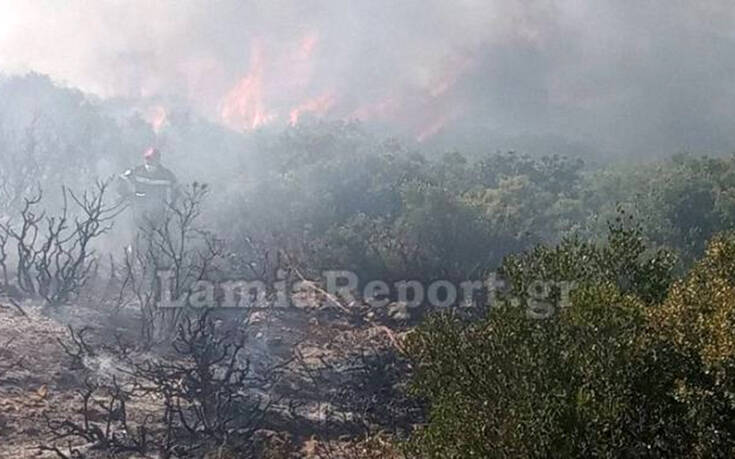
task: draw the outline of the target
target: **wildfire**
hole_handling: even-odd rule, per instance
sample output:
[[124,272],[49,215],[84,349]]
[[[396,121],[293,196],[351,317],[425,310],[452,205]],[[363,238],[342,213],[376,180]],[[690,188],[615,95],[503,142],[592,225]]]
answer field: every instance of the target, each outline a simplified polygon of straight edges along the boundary
[[[417,141],[424,141],[437,133],[458,115],[455,86],[472,63],[472,59],[464,55],[451,56],[439,62],[432,72],[433,76],[422,84],[397,88],[388,88],[385,93],[379,94],[371,101],[359,93],[350,94],[348,89],[337,90],[329,84],[333,77],[322,79],[317,78],[320,37],[317,32],[311,31],[289,45],[279,48],[274,44],[264,48],[262,41],[254,41],[251,47],[249,66],[246,74],[227,92],[220,105],[220,115],[224,124],[236,130],[253,130],[276,120],[296,126],[307,113],[317,116],[330,115],[344,119],[373,120],[392,120],[415,132]],[[347,94],[348,98],[338,100],[337,94]]]
[[422,142],[433,136],[439,132],[446,124],[452,117],[448,114],[441,113],[438,117],[422,128],[421,128],[416,136],[416,140],[419,142]]
[[231,89],[225,97],[222,105],[221,116],[225,124],[236,129],[254,129],[263,125],[275,118],[275,114],[268,111],[265,107],[263,89],[264,62],[262,49],[256,41],[251,48],[250,67],[248,74],[239,81],[235,87]]
[[310,112],[320,116],[325,114],[334,104],[336,99],[333,93],[329,92],[315,98],[307,101],[291,109],[289,119],[292,126],[297,124],[301,115],[306,112]]
[[164,107],[157,105],[148,109],[144,116],[144,118],[151,126],[154,132],[158,134],[163,127],[167,121],[167,113]]
[[326,91],[321,96],[293,105],[293,98],[308,90],[312,77],[313,64],[312,60],[318,41],[318,33],[312,32],[303,37],[291,51],[277,55],[266,57],[262,46],[256,40],[251,49],[249,71],[225,96],[221,106],[220,114],[224,123],[234,129],[253,130],[281,117],[282,113],[287,113],[291,125],[296,124],[303,113],[308,112],[323,115],[335,104],[334,91]]
[[426,104],[430,105],[430,109],[425,110],[430,116],[430,121],[422,126],[418,131],[416,138],[417,141],[422,142],[435,135],[460,114],[462,108],[457,106],[455,102],[448,98],[450,91],[456,84],[469,68],[472,64],[472,60],[469,56],[463,55],[455,55],[448,58],[437,75],[431,82],[427,91],[428,97]]

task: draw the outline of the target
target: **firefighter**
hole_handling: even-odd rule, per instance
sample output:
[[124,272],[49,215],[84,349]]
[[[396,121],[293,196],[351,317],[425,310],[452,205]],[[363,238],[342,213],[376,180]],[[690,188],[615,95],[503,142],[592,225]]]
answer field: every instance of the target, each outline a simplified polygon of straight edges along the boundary
[[156,148],[150,147],[143,154],[144,164],[126,171],[120,175],[120,193],[129,200],[133,208],[133,219],[137,229],[149,229],[160,224],[167,207],[173,202],[175,196],[177,180],[174,174],[161,164],[161,152]]

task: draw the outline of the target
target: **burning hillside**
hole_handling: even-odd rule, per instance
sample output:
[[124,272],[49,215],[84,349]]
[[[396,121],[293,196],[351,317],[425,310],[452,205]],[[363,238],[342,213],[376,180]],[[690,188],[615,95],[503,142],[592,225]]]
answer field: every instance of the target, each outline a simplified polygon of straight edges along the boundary
[[692,457],[735,457],[735,155],[735,34],[733,0],[699,2],[540,0],[372,0],[363,2],[242,0],[0,1],[0,457],[137,458]]
[[[324,79],[316,73],[317,61],[324,58],[318,33],[309,33],[294,45],[278,52],[267,51],[261,39],[254,41],[251,47],[248,71],[222,99],[220,113],[221,121],[230,128],[237,130],[252,130],[272,123],[296,125],[304,114],[324,118],[381,122],[386,124],[413,119],[415,124],[409,127],[418,141],[424,141],[441,130],[447,123],[461,114],[458,107],[450,105],[452,90],[471,64],[471,58],[464,56],[455,56],[449,59],[437,69],[428,69],[425,81],[410,94],[404,94],[399,98],[390,98],[385,94],[378,94],[376,100],[353,97],[361,92],[359,88],[339,88],[327,86],[331,79]],[[390,91],[398,94],[397,88]],[[418,118],[414,113],[422,113]]]

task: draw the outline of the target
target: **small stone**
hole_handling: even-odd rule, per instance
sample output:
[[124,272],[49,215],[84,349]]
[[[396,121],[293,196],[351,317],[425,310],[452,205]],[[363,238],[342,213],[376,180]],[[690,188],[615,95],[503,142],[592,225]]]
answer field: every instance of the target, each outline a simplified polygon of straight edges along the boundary
[[388,305],[388,314],[392,319],[397,320],[406,320],[410,319],[410,314],[408,306],[405,302],[394,302]]

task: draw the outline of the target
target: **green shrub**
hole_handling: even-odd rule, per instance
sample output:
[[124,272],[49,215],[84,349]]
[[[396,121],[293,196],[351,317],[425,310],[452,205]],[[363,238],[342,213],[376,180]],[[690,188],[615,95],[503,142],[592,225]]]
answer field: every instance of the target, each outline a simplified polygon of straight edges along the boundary
[[517,289],[528,279],[571,275],[578,283],[567,306],[558,308],[549,320],[529,320],[525,309],[506,301],[478,321],[465,322],[448,313],[433,316],[407,338],[406,352],[413,362],[412,392],[427,401],[429,412],[427,423],[416,429],[405,447],[410,455],[424,457],[730,457],[735,451],[735,331],[735,236],[718,236],[710,243],[705,257],[681,280],[670,284],[672,263],[660,254],[648,258],[637,231],[612,226],[608,244],[601,247],[568,240],[554,249],[540,248],[505,263]]

